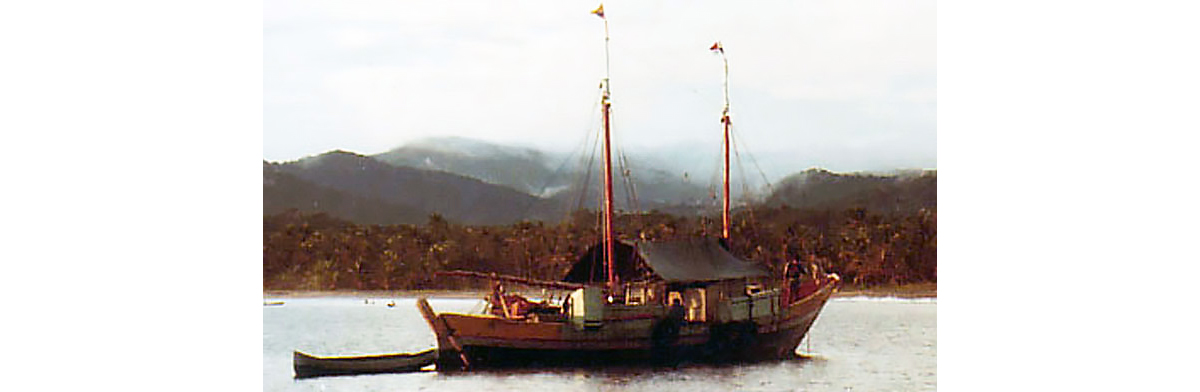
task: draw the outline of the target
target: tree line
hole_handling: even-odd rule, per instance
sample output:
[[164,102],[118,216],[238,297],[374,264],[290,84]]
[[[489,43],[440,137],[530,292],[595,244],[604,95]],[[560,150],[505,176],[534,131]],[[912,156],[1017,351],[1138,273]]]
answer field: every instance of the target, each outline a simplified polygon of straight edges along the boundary
[[[360,225],[322,213],[311,214],[292,210],[264,217],[263,238],[263,290],[343,290],[484,289],[487,283],[435,277],[435,272],[459,269],[488,272],[545,280],[560,280],[580,255],[600,240],[600,216],[593,211],[579,210],[559,225],[526,221],[504,226],[459,225],[433,213],[423,225]],[[730,251],[739,257],[765,263],[779,276],[789,259],[811,260],[827,271],[839,273],[846,287],[868,287],[884,284],[937,282],[936,211],[922,209],[911,214],[874,215],[861,208],[837,211],[763,206],[736,211],[732,218]],[[655,211],[614,216],[614,229],[621,240],[666,240],[699,236],[718,237],[722,231],[720,217],[683,217]]]

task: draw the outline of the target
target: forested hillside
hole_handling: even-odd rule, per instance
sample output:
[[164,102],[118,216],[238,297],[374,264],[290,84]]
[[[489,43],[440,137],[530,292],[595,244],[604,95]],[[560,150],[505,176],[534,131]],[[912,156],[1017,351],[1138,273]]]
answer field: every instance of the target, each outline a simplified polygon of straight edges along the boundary
[[[435,279],[434,271],[461,269],[491,272],[548,280],[559,280],[579,255],[598,241],[597,214],[581,210],[561,224],[525,223],[489,226],[452,224],[438,214],[429,215],[422,225],[363,225],[321,214],[310,214],[293,210],[264,217],[263,240],[264,290],[375,290],[480,288],[455,279]],[[850,287],[937,281],[936,210],[921,209],[903,214],[875,214],[861,208],[836,211],[792,208],[784,206],[737,211],[734,218],[730,251],[741,257],[766,263],[778,274],[788,259],[812,257],[823,269],[840,274]],[[691,236],[719,236],[720,220],[709,217],[683,217],[656,212],[618,216],[614,223],[620,239],[667,239]]]

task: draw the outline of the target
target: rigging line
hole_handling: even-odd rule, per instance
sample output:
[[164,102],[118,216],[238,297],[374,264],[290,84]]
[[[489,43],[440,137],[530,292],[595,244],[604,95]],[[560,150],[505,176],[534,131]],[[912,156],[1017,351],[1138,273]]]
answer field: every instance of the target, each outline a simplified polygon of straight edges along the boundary
[[[586,185],[589,181],[590,177],[590,166],[587,166],[581,182],[581,172],[580,168],[585,165],[584,158],[589,143],[592,139],[593,134],[598,135],[598,129],[596,126],[596,120],[595,109],[599,103],[599,99],[593,99],[593,106],[591,111],[592,115],[588,123],[587,130],[578,145],[577,149],[580,155],[575,167],[572,170],[572,180],[567,185],[568,187],[558,206],[563,208],[564,220],[569,220],[574,212],[582,207],[583,202],[582,197],[575,203],[571,202],[571,194],[583,187],[583,194],[586,194]],[[564,160],[563,165],[566,165],[570,157],[568,155],[568,160]],[[594,154],[595,148],[593,144],[592,153]]]
[[[708,202],[709,212],[714,210],[718,212],[722,209],[718,196],[723,196],[723,186],[718,185],[723,183],[723,174],[724,166],[723,164],[724,146],[723,142],[718,146],[711,160],[709,183],[709,191],[710,193]],[[719,193],[717,189],[721,189]]]
[[621,186],[624,193],[626,205],[625,206],[627,210],[632,209],[633,202],[630,196],[628,176],[626,174],[628,170],[623,159],[622,151],[618,146],[616,155],[617,159],[616,165],[619,172],[621,182]]
[[[745,204],[749,205],[755,201],[753,199],[757,196],[757,191],[750,184],[748,180],[749,176],[745,175],[745,165],[740,155],[740,148],[735,153],[737,157],[738,170],[740,177],[743,193],[742,198]],[[741,142],[740,139],[733,142],[735,147]]]
[[[625,211],[637,211],[637,195],[632,191],[634,184],[630,176],[630,170],[628,162],[625,161],[625,151],[620,142],[620,134],[616,132],[611,132],[609,143],[610,143],[613,150],[616,150],[616,168],[619,174],[620,186],[625,194]],[[608,116],[611,124],[613,115],[612,109],[608,109]],[[613,210],[613,218],[617,218],[617,213]],[[616,200],[613,200],[613,206],[616,210]],[[613,235],[616,236],[616,228],[613,228]]]
[[[773,193],[774,189],[772,183],[770,182],[758,163],[749,145],[743,141],[743,144],[747,144],[747,153],[751,161],[762,178],[766,186],[769,193]],[[740,134],[741,135],[736,126],[731,126],[731,136],[736,135],[740,138]]]
[[716,154],[712,155],[709,182],[709,197],[703,205],[703,219],[707,219],[711,216],[715,216],[714,222],[705,222],[703,229],[704,235],[707,236],[709,228],[707,224],[711,223],[715,224],[719,234],[722,229],[721,224],[723,209],[723,202],[720,196],[723,196],[724,189],[722,185],[723,181],[723,142],[717,146]]
[[[744,166],[738,149],[733,148],[734,149],[738,164],[739,172],[742,178],[743,195],[743,199],[750,199],[747,195],[750,192],[749,187],[745,179]],[[757,230],[752,229],[758,226],[758,223],[755,215],[753,203],[747,202],[745,208],[749,215],[750,225],[751,231],[757,239]],[[737,143],[733,138],[732,131],[731,133],[731,147],[735,147]]]
[[[640,200],[637,193],[637,184],[633,177],[632,173],[632,169],[628,169],[626,173],[627,178],[629,183],[630,191],[633,202],[634,210],[637,211],[641,211]],[[622,160],[626,159],[622,151]],[[625,167],[631,167],[630,166],[627,162]]]
[[628,163],[626,154],[624,152],[623,148],[618,148],[618,160],[622,175],[628,205],[632,211],[641,211],[636,192],[636,184],[633,180],[632,175],[632,169]]
[[629,166],[618,134],[613,132],[611,141],[616,151],[616,160],[615,165],[620,174],[620,186],[624,192],[626,204],[624,208],[628,211],[635,211],[639,210],[635,192],[633,189],[634,185],[630,173],[631,170]]
[[[610,143],[615,147],[617,158],[616,166],[620,173],[621,185],[626,197],[626,211],[640,211],[640,206],[636,194],[636,186],[631,176],[631,170],[622,146],[620,133],[612,132]],[[610,121],[613,116],[610,108]]]
[[[583,154],[586,148],[588,139],[591,132],[590,126],[588,131],[577,145],[576,147],[569,151],[562,161],[557,167],[545,180],[539,189],[535,199],[530,200],[526,205],[522,212],[521,216],[528,216],[529,212],[538,201],[544,199],[544,195],[547,187],[556,179],[558,179],[560,175],[567,167],[576,153]],[[570,209],[568,205],[564,220],[570,216]],[[547,205],[553,206],[553,202]]]
[[641,227],[641,217],[640,213],[641,209],[636,194],[636,185],[632,178],[630,166],[629,166],[625,155],[623,149],[618,149],[618,159],[621,167],[624,186],[626,192],[627,204],[630,206],[629,211],[633,212],[632,221],[634,227]]
[[[625,193],[626,199],[626,203],[625,208],[628,209],[632,207],[629,199],[628,184],[624,175],[626,168],[622,159],[622,147],[623,143],[620,142],[620,134],[615,131],[615,126],[611,133],[609,142],[615,158],[615,162],[612,162],[616,171],[613,175],[614,184],[618,180],[622,182],[619,185]],[[615,122],[611,118],[615,117],[610,107],[610,123]],[[614,199],[614,208],[616,208],[616,201]]]
[[582,208],[583,200],[583,194],[586,194],[586,189],[590,181],[591,173],[590,159],[587,154],[594,154],[594,146],[590,149],[586,148],[592,140],[585,140],[585,153],[580,155],[577,165],[579,172],[575,178],[571,185],[571,193],[574,197],[574,203],[570,203],[565,207],[570,211],[575,211]]
[[[591,154],[584,163],[587,168],[586,174],[580,187],[580,192],[577,206],[574,211],[585,211],[584,206],[589,196],[589,191],[591,183],[591,174],[599,148],[599,144],[602,137],[602,131],[597,128],[594,139],[592,141]],[[601,237],[603,232],[603,198],[598,196],[594,215],[595,219],[593,230],[597,233],[597,237]],[[593,258],[591,265],[588,268],[588,282],[596,282],[596,271],[594,267],[597,258]],[[597,253],[595,257],[604,257],[603,253]],[[600,243],[603,239],[598,239],[593,243]],[[602,252],[601,248],[597,248],[597,252]],[[590,245],[587,249],[592,249]]]
[[551,178],[547,179],[539,190],[539,193],[544,193],[546,189],[552,181],[567,165],[576,152],[582,153],[586,148],[587,142],[594,129],[595,121],[595,110],[598,105],[598,100],[594,99],[593,102],[593,106],[589,113],[592,113],[587,129],[588,131],[577,145],[577,147],[571,150],[558,167],[553,174]]
[[747,200],[751,198],[751,189],[747,180],[747,176],[745,174],[745,166],[740,153],[740,149],[737,148],[738,144],[738,141],[733,139],[732,133],[731,136],[731,149],[733,149],[735,154],[738,173],[742,192],[741,196],[743,203],[748,204]]
[[[542,187],[539,195],[540,199],[545,194],[545,190],[553,179],[557,178],[567,167],[576,153],[582,155],[586,150],[586,137],[579,147],[574,149],[569,153],[551,176]],[[561,207],[565,210],[562,221],[569,219],[571,211],[570,206],[570,199],[568,197],[562,199],[565,203],[561,202],[555,207]],[[570,181],[566,186],[570,187],[574,185],[575,181]],[[572,170],[574,176],[578,176],[578,171]],[[543,198],[548,200],[555,198],[552,196]],[[555,193],[557,194],[566,190],[560,190]],[[568,190],[566,195],[570,195]]]
[[592,143],[591,154],[583,163],[586,168],[583,180],[579,186],[579,198],[574,209],[575,210],[583,209],[584,204],[588,196],[590,186],[591,176],[597,152],[600,136],[600,132],[596,131],[596,136]]

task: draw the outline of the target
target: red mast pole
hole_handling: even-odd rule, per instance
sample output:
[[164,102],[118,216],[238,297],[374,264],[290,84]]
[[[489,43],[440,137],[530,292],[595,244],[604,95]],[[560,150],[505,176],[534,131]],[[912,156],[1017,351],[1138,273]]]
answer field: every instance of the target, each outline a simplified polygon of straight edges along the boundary
[[605,30],[606,76],[604,80],[604,91],[602,99],[602,110],[604,121],[604,153],[605,197],[604,230],[606,277],[607,286],[610,291],[616,286],[616,277],[614,273],[613,252],[613,246],[614,236],[612,224],[613,204],[613,199],[611,165],[611,130],[610,111],[611,113],[609,74],[609,37],[607,19],[604,15],[603,4],[598,9],[592,12],[604,20]]
[[723,212],[722,216],[723,224],[723,228],[722,237],[728,241],[730,237],[730,229],[731,223],[730,210],[730,127],[728,83],[728,63],[722,46],[718,41],[711,49],[720,52],[724,63],[725,76],[724,90],[725,104],[721,120],[724,125],[724,151]]
[[728,114],[728,109],[727,107],[722,119],[724,125],[724,177],[723,218],[723,236],[727,241],[730,237],[730,169],[729,157],[730,145],[730,134],[729,130],[730,120]]
[[612,187],[610,135],[610,112],[611,104],[608,100],[607,82],[606,89],[603,105],[605,136],[604,150],[605,160],[605,214],[604,219],[607,277],[607,282],[610,289],[614,287],[616,283],[614,274],[613,251],[613,229],[612,225],[613,205],[613,192]]

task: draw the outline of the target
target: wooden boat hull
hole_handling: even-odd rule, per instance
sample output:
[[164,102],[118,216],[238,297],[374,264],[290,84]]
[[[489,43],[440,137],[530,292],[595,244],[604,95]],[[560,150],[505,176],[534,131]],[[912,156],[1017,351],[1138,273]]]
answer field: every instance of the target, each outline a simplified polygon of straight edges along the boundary
[[581,331],[568,324],[553,322],[527,322],[492,316],[446,313],[434,315],[427,303],[417,302],[436,333],[441,352],[438,362],[438,370],[471,369],[498,367],[582,366],[621,364],[672,364],[686,361],[703,362],[747,362],[791,358],[821,310],[836,289],[836,282],[830,282],[808,297],[789,305],[776,315],[733,323],[691,323],[679,325],[678,334],[665,340],[653,332],[659,320],[647,319],[607,320],[599,331]]
[[424,367],[435,363],[438,355],[436,348],[416,353],[392,354],[382,355],[347,357],[316,357],[296,351],[294,355],[293,367],[297,378],[338,375],[409,372],[419,370]]

